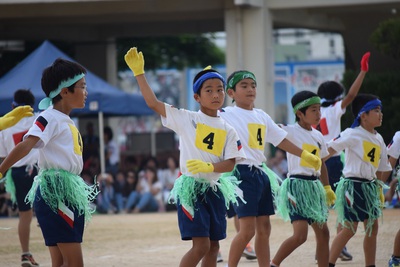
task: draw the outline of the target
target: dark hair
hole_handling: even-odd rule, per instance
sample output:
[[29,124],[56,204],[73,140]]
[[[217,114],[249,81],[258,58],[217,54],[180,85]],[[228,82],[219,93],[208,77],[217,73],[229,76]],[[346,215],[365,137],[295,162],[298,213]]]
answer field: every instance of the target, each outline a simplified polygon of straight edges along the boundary
[[335,103],[335,99],[344,93],[345,90],[343,86],[337,82],[333,81],[326,81],[321,84],[318,88],[318,89],[317,93],[319,97],[328,100],[328,101],[321,104],[324,108]]
[[[354,118],[356,118],[358,114],[364,105],[368,102],[375,99],[379,99],[379,97],[371,94],[366,94],[360,93],[362,94],[358,94],[352,102],[351,108]],[[367,112],[366,112],[367,114],[369,113]]]
[[153,167],[148,166],[143,170],[147,171],[151,171],[154,175],[154,179],[152,183],[153,183],[153,184],[159,180],[158,175],[157,169]]
[[[291,99],[292,108],[293,108],[299,103],[303,101],[312,97],[316,96],[318,95],[313,92],[309,91],[304,90],[306,91],[302,91],[295,93]],[[309,106],[305,107],[298,110],[305,114],[306,110],[310,107]],[[296,121],[299,121],[300,119],[296,114]]]
[[110,141],[111,140],[113,139],[113,132],[111,128],[112,127],[107,126],[105,127],[104,128],[104,134],[108,136]]
[[[82,73],[86,73],[86,69],[78,63],[70,61],[60,58],[59,58],[54,61],[52,65],[44,69],[42,74],[41,83],[42,89],[47,97],[53,91],[57,89],[61,82],[72,78]],[[52,103],[54,104],[58,102],[62,99],[61,95],[58,95],[52,99]],[[69,92],[74,92],[75,83],[68,87]]]
[[32,107],[33,107],[35,102],[35,98],[31,91],[28,89],[18,89],[14,94],[14,101],[13,105],[14,107],[22,105],[29,105]]
[[[219,74],[219,72],[217,70],[213,69],[205,69],[207,70],[203,70],[196,74],[196,75],[193,80],[193,86],[199,78],[203,75],[210,72],[215,72]],[[196,93],[199,95],[201,90],[199,89]],[[202,83],[200,86],[201,89],[202,85]]]

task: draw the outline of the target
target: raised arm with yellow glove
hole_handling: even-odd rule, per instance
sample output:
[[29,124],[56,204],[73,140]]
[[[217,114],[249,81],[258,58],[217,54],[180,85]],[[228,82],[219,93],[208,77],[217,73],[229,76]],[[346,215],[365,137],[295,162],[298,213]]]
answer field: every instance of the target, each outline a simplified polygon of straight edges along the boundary
[[317,156],[305,150],[303,150],[300,157],[310,164],[316,171],[320,170],[322,163],[321,159]]
[[24,105],[26,106],[20,106],[15,108],[11,111],[0,118],[0,130],[4,130],[5,129],[13,126],[17,123],[23,118],[26,117],[33,116],[33,109],[28,105]]
[[188,169],[188,171],[192,173],[192,174],[196,174],[200,172],[205,173],[209,173],[214,171],[214,167],[212,163],[208,162],[200,161],[202,160],[191,159],[193,160],[188,160],[186,161],[186,165]]
[[133,47],[126,53],[124,57],[125,61],[128,66],[132,71],[135,77],[136,76],[146,73],[144,71],[144,60],[143,53],[141,52],[138,53],[137,48],[135,47]]

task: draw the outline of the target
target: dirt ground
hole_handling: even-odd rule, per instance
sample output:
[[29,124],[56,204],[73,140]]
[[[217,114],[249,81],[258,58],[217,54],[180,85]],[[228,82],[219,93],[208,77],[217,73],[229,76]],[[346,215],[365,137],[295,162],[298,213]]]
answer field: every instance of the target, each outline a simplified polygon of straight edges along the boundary
[[[175,211],[166,213],[131,214],[111,215],[95,215],[85,231],[83,246],[84,259],[86,267],[92,267],[105,266],[110,267],[133,266],[178,266],[181,258],[190,247],[192,242],[181,241]],[[20,266],[20,252],[17,234],[18,218],[5,218],[0,220],[0,267],[9,267]],[[400,209],[384,209],[383,223],[380,219],[376,267],[382,267],[387,266],[387,262],[391,254],[395,234],[399,228]],[[286,259],[281,266],[294,266],[303,267],[316,266],[314,261],[315,247],[314,232],[309,227],[309,236],[307,242]],[[31,251],[42,267],[51,266],[49,253],[43,242],[40,228],[36,226],[36,219],[32,222],[31,245]],[[291,224],[284,222],[274,215],[271,219],[272,229],[270,242],[271,246],[271,255],[274,255],[278,248],[285,238],[291,235],[292,231]],[[364,266],[362,246],[364,232],[360,227],[355,236],[347,245],[348,249],[354,256],[353,261],[345,262],[338,261],[336,266],[357,267]],[[218,263],[218,267],[225,267],[231,241],[235,233],[232,220],[228,220],[228,238],[220,242],[224,263]],[[329,224],[332,240],[335,233],[334,227],[335,215],[331,213]],[[242,258],[239,266],[258,266],[256,261],[250,261]]]

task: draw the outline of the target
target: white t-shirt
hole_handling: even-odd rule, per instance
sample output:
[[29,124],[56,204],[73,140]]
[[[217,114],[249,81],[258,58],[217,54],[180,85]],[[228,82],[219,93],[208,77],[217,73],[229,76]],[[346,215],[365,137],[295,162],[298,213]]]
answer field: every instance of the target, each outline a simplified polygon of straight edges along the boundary
[[[321,158],[328,156],[328,152],[326,144],[321,133],[317,130],[313,128],[310,130],[303,129],[298,123],[290,125],[280,125],[288,134],[286,138],[293,143],[302,149],[307,151]],[[290,153],[287,153],[288,169],[288,175],[294,175],[320,176],[320,170],[316,171],[311,165],[301,158]]]
[[[342,100],[341,100],[339,101],[338,101],[333,105],[326,107],[322,107],[321,105],[321,119],[319,125],[320,130],[323,135],[325,142],[328,142],[339,135],[341,131],[341,118],[346,111],[346,109],[342,109],[341,104],[342,106]],[[334,155],[338,155],[341,153],[337,153]]]
[[120,154],[118,144],[114,141],[116,140],[110,140],[105,146],[107,152],[111,152],[110,155],[109,159],[109,163],[112,165],[115,165],[119,163],[120,158]]
[[205,114],[200,111],[196,112],[177,108],[165,103],[166,117],[161,117],[164,126],[176,132],[179,136],[180,158],[180,167],[182,174],[196,178],[204,178],[210,181],[218,181],[221,174],[216,172],[208,173],[201,173],[193,174],[188,172],[186,165],[186,161],[190,159],[198,159],[207,162],[217,163],[229,159],[236,159],[236,164],[247,157],[241,148],[241,143],[235,130],[226,122],[219,117],[211,117]]
[[247,159],[240,163],[242,164],[253,165],[257,166],[266,161],[266,158],[264,152],[266,142],[273,144],[275,146],[279,145],[288,134],[278,126],[270,117],[267,113],[260,109],[246,110],[236,106],[232,107],[226,107],[219,112],[219,115],[232,126],[237,131]]
[[[20,120],[18,123],[11,127],[0,131],[0,157],[4,158],[13,150],[16,145],[22,141],[24,136],[32,126],[38,115],[38,114],[33,115],[35,116],[30,117],[26,117]],[[27,165],[32,165],[37,163],[38,159],[38,152],[36,149],[32,149],[27,155],[15,163],[12,167],[19,167]]]
[[389,145],[388,144],[388,149],[387,151],[388,155],[394,158],[398,159],[400,156],[400,131],[397,131],[393,137]]
[[381,135],[377,132],[373,133],[368,132],[363,127],[359,126],[354,128],[349,128],[344,131],[336,138],[328,142],[328,146],[333,148],[337,152],[345,150],[345,165],[343,171],[343,175],[346,177],[355,177],[373,180],[376,176],[376,171],[389,171],[392,169],[389,163],[387,155],[387,148]]
[[77,175],[81,173],[83,166],[82,154],[83,146],[81,135],[74,123],[69,116],[51,107],[41,113],[24,138],[28,136],[35,136],[41,138],[35,146],[39,151],[39,157],[38,164],[40,169],[62,169]]
[[150,186],[146,178],[145,177],[141,177],[139,181],[141,188],[140,193],[142,194],[147,193],[151,191],[151,187],[155,189],[159,189],[159,192],[153,197],[157,200],[162,200],[162,185],[161,181],[157,181],[155,182]]

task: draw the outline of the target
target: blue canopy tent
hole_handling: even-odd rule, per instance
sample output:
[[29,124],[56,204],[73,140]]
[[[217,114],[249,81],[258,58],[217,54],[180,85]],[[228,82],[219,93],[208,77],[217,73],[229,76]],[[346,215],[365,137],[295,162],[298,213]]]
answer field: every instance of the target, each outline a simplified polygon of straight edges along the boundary
[[[41,78],[43,69],[51,65],[55,59],[62,58],[76,62],[48,41],[44,41],[40,46],[10,71],[0,78],[0,115],[3,115],[11,110],[11,105],[15,91],[22,88],[31,90],[36,99],[35,110],[38,110],[38,104],[45,95],[42,90],[41,85]],[[99,118],[100,151],[104,151],[103,134],[103,115],[110,116],[139,115],[150,115],[155,113],[147,106],[142,96],[138,94],[131,94],[124,92],[109,84],[94,74],[87,70],[86,81],[88,89],[88,95],[85,108],[73,111],[72,116],[97,115]],[[104,156],[101,152],[101,157],[102,165],[104,164]],[[103,171],[105,167],[101,166]]]

